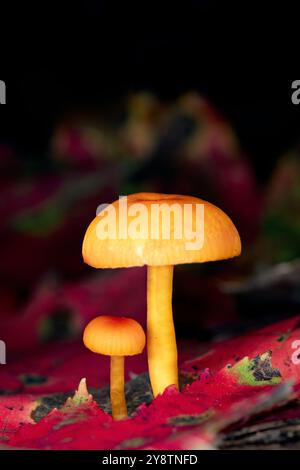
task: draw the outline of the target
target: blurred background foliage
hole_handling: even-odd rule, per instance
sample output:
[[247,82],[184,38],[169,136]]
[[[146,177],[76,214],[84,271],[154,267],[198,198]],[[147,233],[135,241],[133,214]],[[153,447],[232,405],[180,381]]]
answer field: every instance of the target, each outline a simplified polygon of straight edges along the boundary
[[[238,73],[230,67],[229,53],[220,58],[220,41],[216,52],[209,36],[201,40],[205,23],[222,17],[222,6],[214,10],[215,2],[190,0],[184,8],[173,5],[165,17],[161,8],[149,28],[144,18],[152,19],[153,10],[144,4],[141,20],[137,22],[134,15],[124,16],[129,6],[106,1],[81,3],[75,8],[79,21],[65,21],[61,10],[54,34],[51,30],[51,48],[35,55],[35,48],[25,51],[26,66],[22,67],[21,48],[26,49],[26,40],[19,47],[16,73],[4,68],[8,104],[0,109],[0,261],[0,312],[1,338],[6,340],[11,351],[39,344],[40,340],[79,337],[84,324],[93,316],[102,313],[131,315],[145,321],[145,273],[141,270],[95,271],[82,263],[81,246],[83,235],[99,204],[114,200],[121,194],[143,191],[190,194],[209,200],[222,208],[232,217],[242,236],[243,254],[238,260],[177,267],[174,282],[174,311],[178,336],[218,336],[250,324],[288,315],[297,309],[300,301],[298,267],[300,246],[298,234],[299,188],[299,109],[291,104],[291,80],[246,73],[242,66],[242,54],[238,59]],[[15,341],[12,325],[17,317],[26,329],[24,343]],[[218,70],[208,77],[205,56],[209,48],[209,56],[218,64]],[[73,31],[65,42],[59,40],[59,28],[66,34],[67,24]],[[35,56],[35,67],[30,64],[31,54]],[[249,66],[251,57],[245,54]]]
[[[187,91],[169,99],[160,98],[158,93],[143,90],[127,93],[109,105],[66,109],[63,114],[58,114],[45,145],[37,157],[35,146],[20,146],[20,135],[16,134],[16,140],[2,137],[0,147],[2,196],[0,205],[1,221],[0,276],[1,320],[8,335],[11,321],[16,315],[26,319],[26,309],[34,310],[35,296],[45,291],[52,291],[53,297],[41,311],[27,314],[35,318],[33,334],[37,339],[61,338],[78,335],[87,319],[107,309],[116,315],[128,308],[123,297],[126,287],[116,291],[112,309],[112,298],[104,299],[106,281],[110,271],[94,271],[82,263],[81,246],[83,235],[99,204],[112,201],[122,194],[143,191],[190,194],[206,199],[218,205],[231,216],[239,230],[243,243],[243,256],[238,260],[179,267],[175,276],[174,301],[175,316],[179,337],[225,332],[227,325],[239,324],[238,317],[245,315],[244,323],[278,315],[278,298],[274,297],[274,285],[251,287],[251,282],[279,263],[293,261],[299,257],[300,251],[298,215],[300,199],[300,170],[297,146],[278,158],[267,176],[262,164],[263,176],[257,170],[257,155],[247,153],[233,125],[206,96],[196,91]],[[281,304],[286,301],[286,315],[299,305],[298,295],[291,296],[291,284],[285,281]],[[127,313],[142,319],[145,311],[144,284],[141,284],[136,311]],[[81,289],[91,305],[87,312],[78,295]],[[130,277],[118,270],[112,274],[132,292],[121,276]],[[95,275],[102,296],[95,296]],[[65,294],[73,284],[72,295]],[[89,281],[94,288],[86,290]],[[194,323],[200,326],[196,331],[193,327]],[[27,127],[30,138],[35,138]],[[145,278],[137,271],[136,277]]]

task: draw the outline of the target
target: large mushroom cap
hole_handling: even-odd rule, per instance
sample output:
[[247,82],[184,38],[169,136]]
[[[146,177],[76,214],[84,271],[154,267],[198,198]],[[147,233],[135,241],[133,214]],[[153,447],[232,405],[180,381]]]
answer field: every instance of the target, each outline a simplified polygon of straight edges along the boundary
[[[237,230],[230,218],[219,208],[208,202],[194,197],[153,193],[137,193],[127,197],[127,212],[125,216],[119,199],[108,206],[108,210],[116,216],[116,232],[114,237],[100,238],[98,230],[99,224],[107,214],[105,210],[99,213],[91,223],[86,232],[83,243],[83,258],[86,263],[96,268],[111,268],[141,266],[146,265],[152,266],[171,265],[220,260],[238,256],[241,251],[241,241]],[[133,238],[129,236],[124,237],[125,223],[127,229],[133,221],[138,219],[146,210],[148,218],[148,223],[142,227],[140,235]],[[180,217],[185,221],[184,210],[188,205],[191,209],[191,216],[192,224],[189,230],[186,225],[180,238],[175,233],[174,227],[178,227]],[[196,227],[204,232],[203,245],[199,248],[192,249],[187,247],[193,238]],[[165,212],[160,212],[158,231],[153,238],[153,226],[154,218],[152,210],[153,205],[163,205]],[[169,219],[171,239],[165,239],[162,226],[166,227]],[[204,212],[204,225],[199,218],[201,213],[196,210],[197,205],[202,205]]]
[[83,341],[86,347],[95,353],[112,356],[129,356],[139,354],[143,351],[145,344],[145,334],[140,324],[131,318],[107,316],[103,315],[104,316],[99,316],[90,321],[84,330]]

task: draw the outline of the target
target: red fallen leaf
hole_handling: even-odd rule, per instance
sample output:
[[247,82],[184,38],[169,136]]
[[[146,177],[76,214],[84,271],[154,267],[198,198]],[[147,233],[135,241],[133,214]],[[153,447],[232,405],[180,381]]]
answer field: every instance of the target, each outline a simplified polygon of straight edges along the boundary
[[[167,421],[163,418],[156,422],[152,422],[151,406],[147,417],[138,417],[121,422],[114,422],[93,404],[82,406],[76,410],[60,411],[55,410],[37,424],[24,427],[10,440],[9,445],[21,447],[49,449],[123,449],[137,448],[166,449],[189,449],[210,444],[215,441],[215,433],[207,428],[208,422],[203,428],[193,420],[198,419],[201,424],[201,415],[184,415],[186,423],[181,415],[173,417],[175,422]],[[259,391],[258,395],[265,400],[266,394]],[[230,413],[228,412],[226,424],[230,423]],[[236,410],[231,417],[237,420]],[[253,400],[251,407],[257,402]],[[170,401],[170,395],[165,398]],[[188,425],[188,418],[192,424]],[[178,418],[177,424],[174,418]]]
[[[106,414],[92,401],[88,403],[84,403],[77,406],[66,406],[59,411],[53,410],[50,414],[35,425],[29,425],[22,429],[10,440],[9,445],[31,448],[56,449],[97,449],[120,448],[141,448],[155,440],[161,441],[164,438],[168,437],[174,426],[166,424],[164,419],[154,423],[142,416],[120,422],[113,421],[111,417]],[[166,398],[169,399],[169,391]],[[88,425],[88,434],[86,431]]]
[[181,416],[177,421],[178,424],[182,422],[186,429],[178,433],[171,434],[165,441],[156,442],[150,449],[163,449],[186,450],[184,449],[198,450],[212,448],[207,446],[218,445],[218,431],[223,433],[230,428],[235,427],[230,425],[234,424],[236,428],[241,427],[241,424],[246,422],[253,417],[263,411],[267,412],[273,409],[276,413],[276,407],[291,400],[292,396],[291,390],[291,385],[283,384],[271,388],[265,391],[260,391],[234,403],[225,411],[215,413],[209,413],[204,420],[205,414],[197,416],[186,416],[184,421]]
[[284,379],[293,379],[297,385],[300,381],[300,367],[292,362],[292,356],[296,351],[292,344],[297,340],[300,340],[300,317],[297,316],[292,318],[273,324],[261,329],[223,342],[212,344],[209,350],[200,357],[186,362],[182,365],[182,370],[190,373],[199,371],[209,368],[212,374],[229,364],[233,365],[243,357],[248,356],[253,358],[271,350],[272,355],[272,363],[274,368],[279,368]]
[[[251,415],[254,404],[261,401],[267,405],[266,397],[276,395],[276,385],[290,378],[294,379],[296,389],[299,384],[299,377],[296,373],[296,366],[287,361],[293,351],[290,342],[299,335],[298,318],[294,318],[235,339],[214,345],[214,351],[207,355],[192,361],[185,361],[183,369],[195,373],[195,364],[198,368],[199,378],[181,393],[171,388],[154,400],[150,406],[141,406],[134,418],[120,422],[114,422],[95,405],[86,407],[80,411],[80,419],[73,419],[69,424],[64,421],[63,429],[58,425],[62,419],[61,411],[55,411],[35,425],[22,427],[10,441],[11,445],[24,447],[64,449],[73,448],[109,449],[116,448],[141,448],[158,446],[163,442],[172,447],[178,445],[170,437],[184,430],[200,426],[199,442],[213,444],[214,437],[208,438],[201,426],[210,423],[225,421],[224,426],[236,419],[236,407],[243,404],[246,398],[248,404],[243,406],[243,413]],[[60,378],[55,385],[63,388],[70,384],[78,372],[76,365],[81,354],[75,354],[75,350],[69,356],[74,368],[74,376],[68,360],[61,365]],[[85,354],[86,370],[93,356],[96,360],[93,371],[93,380],[98,383],[100,370],[97,356]],[[36,364],[41,363],[45,372],[49,366],[51,358],[51,348],[47,357],[36,359]],[[246,353],[239,361],[234,354]],[[286,399],[290,400],[295,396],[288,392]],[[31,385],[39,389],[43,384]],[[53,371],[60,366],[52,364]],[[89,430],[88,436],[85,430],[87,426]],[[45,384],[50,389],[52,384]],[[27,363],[32,365],[32,359]],[[274,355],[277,362],[273,362]]]
[[[91,399],[76,406],[76,397],[59,411],[55,410],[37,424],[24,426],[9,440],[9,445],[21,447],[49,449],[92,449],[161,448],[163,442],[166,449],[183,448],[191,448],[195,445],[202,446],[212,444],[215,438],[214,426],[218,430],[231,422],[241,418],[241,412],[237,413],[237,405],[243,410],[243,415],[251,416],[251,410],[256,410],[257,403],[271,407],[266,398],[276,395],[276,386],[281,380],[280,372],[272,367],[270,355],[266,353],[257,360],[245,358],[231,368],[224,368],[214,375],[206,371],[192,385],[187,386],[181,394],[173,387],[169,387],[164,394],[157,397],[150,406],[142,405],[133,418],[121,421],[114,421],[97,406]],[[287,388],[279,398],[281,402],[283,398],[287,400],[292,398],[291,390]],[[185,434],[191,430],[190,441],[186,439],[180,445],[180,433]],[[267,370],[271,376],[256,377],[257,372]]]
[[[187,386],[181,394],[176,393],[170,389],[162,395],[157,397],[152,403],[150,407],[141,407],[138,413],[141,418],[146,419],[151,412],[151,424],[162,419],[169,420],[173,417],[205,412],[214,415],[219,412],[225,412],[234,404],[251,397],[255,396],[256,393],[261,393],[270,391],[273,385],[279,384],[282,380],[280,371],[272,367],[270,354],[266,353],[265,354],[251,360],[246,357],[230,368],[226,367],[212,375],[208,369],[202,373],[198,380]],[[261,378],[258,374],[262,374]]]
[[31,413],[36,407],[38,403],[36,399],[31,395],[24,395],[0,396],[0,441],[8,441],[11,435],[15,433],[17,429],[28,423],[35,423],[31,417]]
[[[83,438],[82,434],[89,434],[93,436],[92,431],[94,422],[105,426],[112,421],[112,417],[103,412],[93,400],[92,396],[88,394],[85,384],[85,379],[82,379],[76,392],[73,398],[69,398],[59,412],[55,407],[39,424],[28,424],[23,435],[20,440],[22,447],[34,448],[33,442],[39,442],[38,448],[50,448],[48,443],[52,441],[56,443],[57,448],[77,448],[77,441]],[[82,429],[88,424],[89,428],[88,433]],[[77,430],[79,431],[78,437]]]

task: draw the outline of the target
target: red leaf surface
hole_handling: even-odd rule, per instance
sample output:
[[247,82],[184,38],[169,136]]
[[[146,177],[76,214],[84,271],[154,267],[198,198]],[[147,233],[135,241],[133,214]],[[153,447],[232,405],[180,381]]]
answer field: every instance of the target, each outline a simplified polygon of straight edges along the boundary
[[208,367],[212,374],[229,364],[232,365],[246,356],[253,358],[266,352],[271,350],[273,367],[279,369],[284,379],[293,379],[297,385],[300,381],[300,366],[292,362],[292,356],[296,350],[293,346],[294,342],[300,339],[300,317],[298,316],[283,321],[232,339],[218,343],[212,344],[210,348],[200,357],[185,362],[182,366],[182,370],[188,372],[196,372]]
[[[73,400],[59,410],[55,410],[33,425],[27,412],[27,424],[20,427],[7,443],[11,446],[22,448],[55,449],[122,449],[126,448],[179,449],[205,448],[216,445],[218,432],[233,423],[292,401],[296,397],[299,384],[299,377],[298,365],[293,363],[291,358],[295,350],[292,346],[294,339],[300,339],[299,318],[296,317],[231,340],[212,345],[210,351],[202,357],[186,361],[182,364],[181,371],[197,374],[198,378],[180,393],[171,387],[162,395],[157,397],[149,406],[141,405],[132,417],[120,422],[113,421],[110,416],[102,411],[94,401],[89,400],[85,402]],[[15,420],[10,425],[13,430],[19,428]],[[99,368],[95,366],[95,377],[99,372]],[[289,384],[290,380],[294,382],[293,388]],[[4,401],[10,397],[1,397]]]
[[8,441],[12,434],[13,434],[25,424],[28,423],[35,423],[31,417],[31,413],[36,407],[38,403],[36,399],[32,395],[22,394],[23,395],[5,396],[0,396],[0,442],[3,441],[4,442]]

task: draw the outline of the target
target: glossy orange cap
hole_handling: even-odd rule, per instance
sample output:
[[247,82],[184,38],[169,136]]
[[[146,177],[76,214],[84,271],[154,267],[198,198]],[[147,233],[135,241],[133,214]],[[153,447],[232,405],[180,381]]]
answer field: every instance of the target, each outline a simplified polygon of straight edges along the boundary
[[[87,230],[84,238],[82,251],[84,260],[87,264],[96,268],[110,268],[140,266],[146,265],[155,266],[172,265],[219,260],[238,256],[241,251],[241,243],[238,231],[231,220],[221,209],[206,201],[194,197],[153,193],[137,193],[127,197],[127,211],[124,216],[119,199],[107,207],[115,214],[116,224],[115,238],[99,238],[98,225],[108,213],[103,211],[92,221]],[[121,232],[124,233],[124,225],[126,221],[126,230],[132,221],[137,220],[135,211],[132,211],[134,203],[136,210],[140,207],[147,213],[148,221],[146,227],[142,227],[141,235],[134,238],[121,236]],[[157,234],[153,237],[154,216],[152,210],[153,204],[164,205],[168,217],[168,209],[171,215],[169,219],[171,237],[164,239],[162,224],[166,222],[167,216],[160,214],[159,219],[154,219],[159,221]],[[197,231],[199,215],[196,209],[197,205],[203,207],[203,223],[198,225],[203,233],[203,243],[200,248],[186,249]],[[191,206],[191,227],[183,230],[180,238],[174,236],[175,230],[175,221],[185,220],[184,212],[185,206]]]
[[84,331],[83,337],[83,341],[86,347],[95,353],[112,356],[129,356],[139,354],[142,352],[145,346],[145,334],[143,329],[139,323],[131,318],[108,316],[103,315],[95,318],[89,322]]

